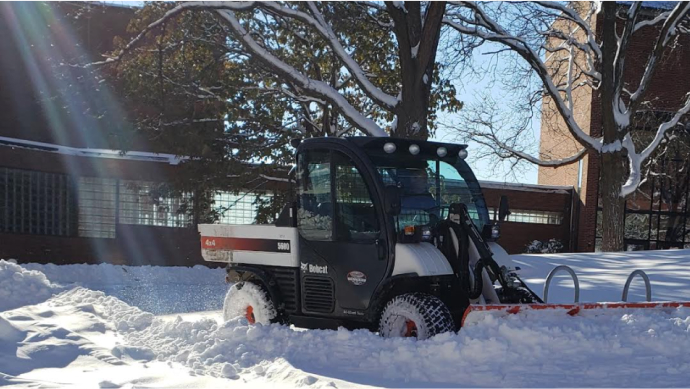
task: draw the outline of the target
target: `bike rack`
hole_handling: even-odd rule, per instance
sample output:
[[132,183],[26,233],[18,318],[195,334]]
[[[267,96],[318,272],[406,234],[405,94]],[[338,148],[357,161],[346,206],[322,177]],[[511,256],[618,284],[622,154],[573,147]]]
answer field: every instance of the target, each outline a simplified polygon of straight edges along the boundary
[[645,283],[646,295],[646,301],[651,303],[652,299],[651,284],[649,279],[646,273],[639,269],[632,272],[627,279],[624,287],[622,297],[622,301],[627,302],[629,288],[633,279],[634,279],[636,275],[640,275]]
[[575,291],[574,302],[579,304],[579,281],[577,276],[573,269],[566,265],[560,265],[553,268],[548,275],[545,282],[543,292],[544,299],[544,303],[548,303],[548,292],[551,280],[560,270],[566,270],[571,276],[573,280],[574,284]]

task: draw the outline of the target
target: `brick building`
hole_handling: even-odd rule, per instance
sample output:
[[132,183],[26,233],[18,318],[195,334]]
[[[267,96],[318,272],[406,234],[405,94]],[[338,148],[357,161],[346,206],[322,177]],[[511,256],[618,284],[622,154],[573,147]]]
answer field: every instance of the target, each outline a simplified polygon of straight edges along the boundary
[[[639,190],[626,201],[626,232],[625,241],[628,250],[682,247],[690,248],[690,240],[686,236],[690,230],[687,212],[688,186],[688,174],[679,174],[688,158],[687,152],[678,152],[674,155],[662,158],[654,170],[658,175],[649,177]],[[600,240],[601,233],[599,224],[601,216],[598,189],[601,164],[598,156],[587,155],[577,163],[556,168],[539,167],[538,184],[543,185],[561,185],[574,187],[576,191],[578,215],[573,222],[575,241],[573,251],[594,251]],[[637,119],[637,131],[652,134],[665,117],[680,107],[690,89],[690,79],[687,75],[687,65],[690,61],[690,37],[681,36],[677,47],[664,56],[650,84],[649,96],[654,105]],[[554,108],[548,98],[544,100],[541,129],[540,153],[556,159],[571,156],[582,147],[571,136],[561,118],[553,113]],[[601,136],[602,126],[601,95],[587,86],[573,91],[575,118],[587,134]],[[646,26],[632,37],[626,57],[625,79],[639,80],[644,70],[646,61],[658,34],[658,30],[651,26]],[[653,8],[642,8],[643,18],[650,18],[661,11]],[[600,13],[592,28],[601,36],[603,17]],[[668,198],[670,192],[677,192],[675,200],[670,202]],[[690,144],[687,139],[679,141],[686,145]],[[670,230],[678,230],[672,235]]]
[[[0,110],[0,258],[15,258],[24,262],[186,265],[202,263],[194,209],[195,194],[167,195],[160,190],[173,177],[184,162],[184,158],[148,152],[145,140],[136,139],[134,150],[122,155],[118,150],[121,123],[101,123],[84,114],[95,103],[117,104],[117,96],[91,95],[81,90],[64,92],[60,79],[53,76],[55,62],[84,62],[95,59],[112,48],[113,36],[123,35],[134,10],[110,4],[67,3],[0,3],[0,36],[8,37],[0,40],[0,103],[6,109]],[[571,227],[574,193],[572,186],[539,186],[483,182],[487,203],[492,210],[497,208],[501,195],[509,196],[513,214],[503,226],[501,242],[511,254],[524,252],[525,246],[533,240],[559,239],[567,249],[572,245]],[[217,192],[214,198],[216,207],[223,210],[219,222],[231,224],[254,223],[257,207],[254,200],[259,196],[270,196],[272,188],[268,184],[243,193]],[[45,98],[57,94],[61,99]]]
[[[0,197],[0,258],[15,258],[21,261],[64,263],[71,262],[187,265],[202,263],[193,207],[194,193],[167,195],[162,191],[181,166],[183,159],[172,155],[151,153],[145,140],[135,138],[131,152],[123,154],[118,150],[126,118],[119,123],[102,123],[86,113],[100,104],[111,104],[117,108],[118,100],[107,88],[77,88],[58,74],[64,70],[59,63],[84,63],[98,59],[103,53],[113,49],[113,37],[126,35],[126,27],[134,13],[133,9],[112,4],[94,3],[26,3],[0,3],[0,88]],[[216,207],[229,210],[221,216],[220,221],[231,223],[252,223],[256,209],[255,199],[266,188],[258,187],[254,193],[232,193],[221,191],[215,194]],[[80,69],[69,69],[69,75],[77,80],[90,74]]]

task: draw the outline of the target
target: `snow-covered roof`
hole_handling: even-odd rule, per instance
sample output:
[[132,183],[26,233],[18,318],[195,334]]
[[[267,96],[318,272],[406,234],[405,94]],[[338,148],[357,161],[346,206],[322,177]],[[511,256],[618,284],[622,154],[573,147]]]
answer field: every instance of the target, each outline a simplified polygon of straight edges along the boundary
[[490,181],[479,181],[480,185],[483,189],[491,189],[521,191],[548,193],[570,194],[570,193],[574,188],[571,186],[562,186],[540,185],[530,184],[514,183]]
[[149,152],[133,151],[124,152],[119,150],[79,148],[54,144],[0,136],[0,146],[28,149],[32,150],[55,153],[66,155],[84,157],[128,160],[137,161],[160,162],[172,165],[176,165],[189,158],[170,154],[166,154]]

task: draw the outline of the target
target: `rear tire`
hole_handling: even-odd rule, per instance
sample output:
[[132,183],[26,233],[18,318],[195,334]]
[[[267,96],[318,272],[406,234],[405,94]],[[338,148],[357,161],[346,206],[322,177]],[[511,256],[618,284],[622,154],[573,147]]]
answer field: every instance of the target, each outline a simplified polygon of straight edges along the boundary
[[441,300],[434,296],[421,293],[410,293],[397,296],[387,304],[382,313],[379,325],[379,334],[384,337],[414,337],[420,340],[427,339],[441,333],[454,331],[455,327],[452,316],[446,305]]
[[274,322],[277,316],[277,312],[269,295],[261,286],[255,283],[245,281],[236,283],[229,289],[224,300],[223,315],[224,321],[228,321],[238,317],[243,317],[251,324],[259,323],[265,325]]

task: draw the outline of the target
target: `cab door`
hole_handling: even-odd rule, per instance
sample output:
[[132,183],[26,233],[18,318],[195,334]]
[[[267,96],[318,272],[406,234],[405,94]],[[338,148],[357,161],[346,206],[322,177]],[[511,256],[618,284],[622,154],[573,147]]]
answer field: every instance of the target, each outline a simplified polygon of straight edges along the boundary
[[374,178],[363,166],[363,162],[346,150],[308,149],[302,151],[298,157],[297,179],[298,183],[298,201],[297,222],[300,235],[302,306],[304,312],[312,314],[332,314],[337,316],[362,317],[369,304],[371,296],[385,275],[387,268],[387,241],[382,224],[384,216],[380,203],[373,194]]

